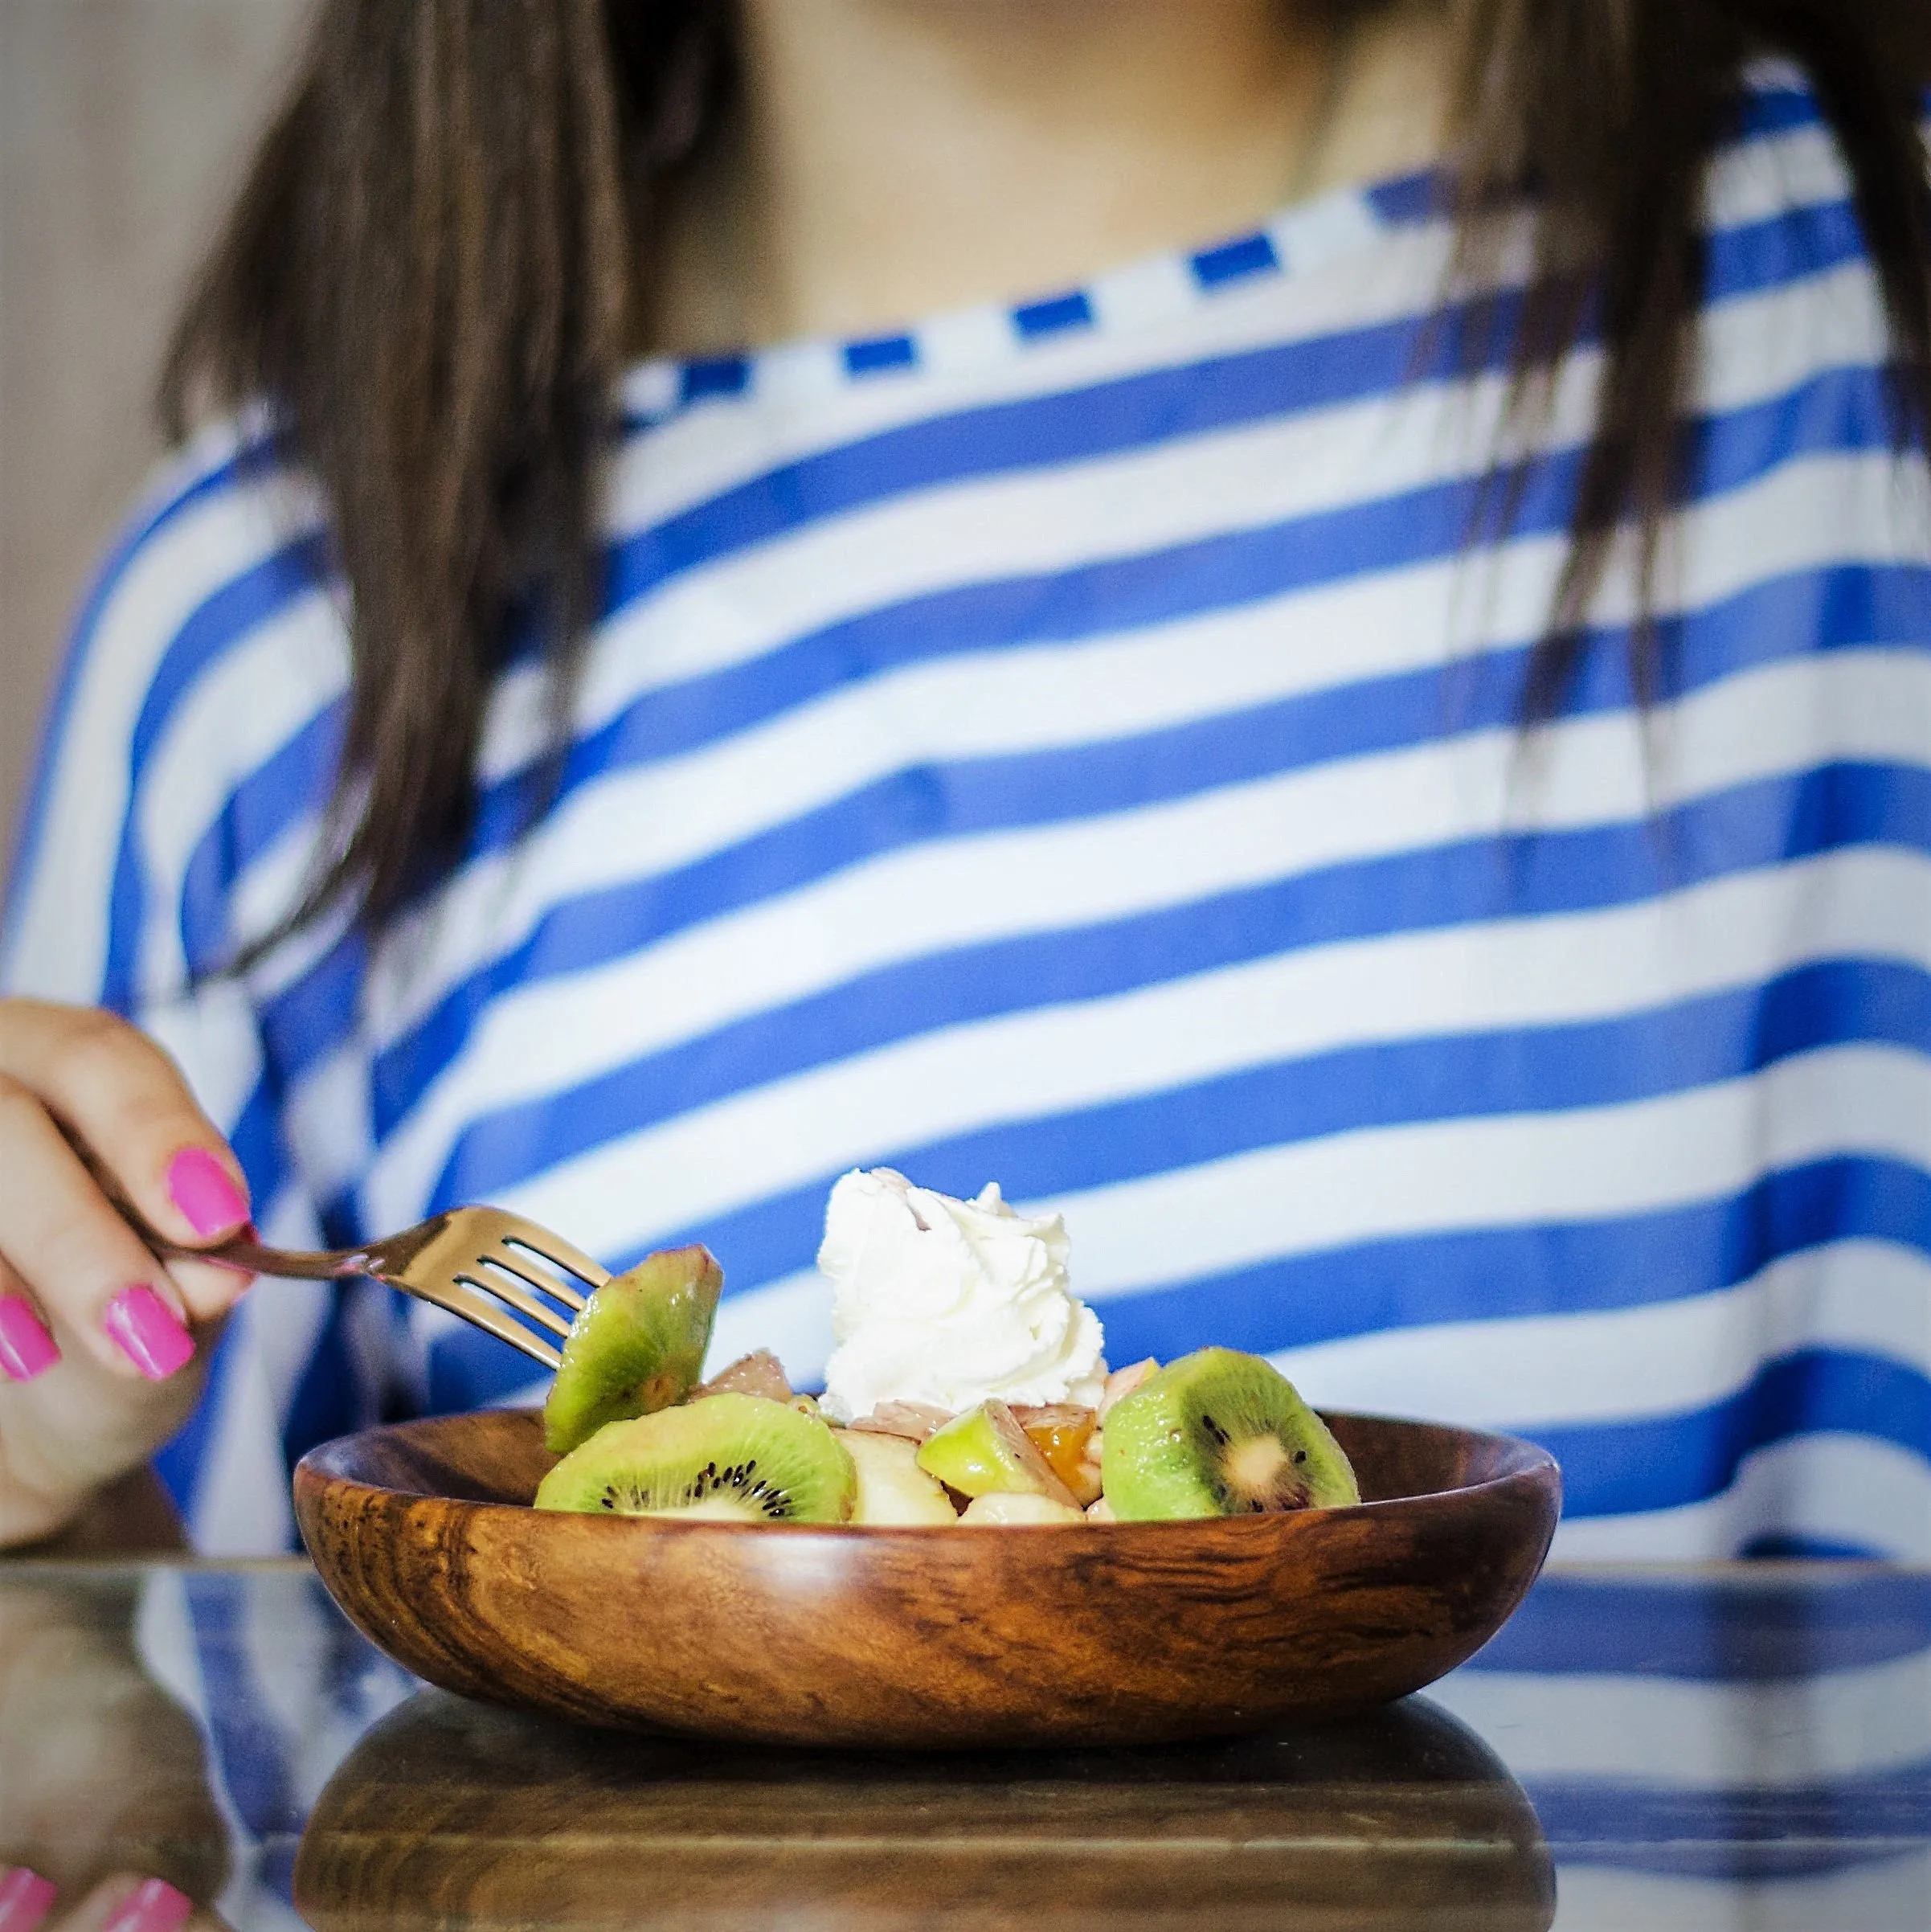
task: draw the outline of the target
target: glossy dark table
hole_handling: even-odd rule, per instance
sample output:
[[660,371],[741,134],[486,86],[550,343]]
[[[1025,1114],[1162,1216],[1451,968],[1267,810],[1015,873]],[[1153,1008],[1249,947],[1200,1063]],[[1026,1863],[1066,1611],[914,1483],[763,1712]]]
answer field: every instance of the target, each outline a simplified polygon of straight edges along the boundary
[[1844,1566],[1552,1572],[1491,1648],[1427,1696],[1358,1722],[1204,1747],[1058,1757],[870,1758],[736,1750],[569,1730],[421,1690],[346,1625],[304,1566],[147,1562],[0,1562],[0,1864],[31,1864],[60,1887],[49,1931],[103,1877],[124,1872],[166,1878],[235,1928],[627,1926],[757,1932],[885,1932],[886,1928],[1194,1929],[1446,1927],[1923,1932],[1931,1925],[1931,1573]]

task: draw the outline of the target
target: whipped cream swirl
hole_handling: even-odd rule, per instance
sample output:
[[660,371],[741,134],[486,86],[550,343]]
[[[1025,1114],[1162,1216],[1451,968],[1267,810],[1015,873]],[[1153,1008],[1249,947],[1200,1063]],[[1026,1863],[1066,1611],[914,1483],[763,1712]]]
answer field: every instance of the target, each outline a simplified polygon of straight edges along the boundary
[[1022,1218],[1004,1201],[995,1182],[968,1202],[911,1185],[901,1174],[883,1169],[846,1173],[833,1188],[817,1265],[833,1285],[834,1349],[827,1365],[824,1410],[836,1421],[850,1422],[888,1401],[918,1402],[959,1412],[993,1397],[1019,1405],[1071,1402],[1097,1406],[1106,1373],[1101,1323],[1068,1287],[1068,1241],[1061,1217]]

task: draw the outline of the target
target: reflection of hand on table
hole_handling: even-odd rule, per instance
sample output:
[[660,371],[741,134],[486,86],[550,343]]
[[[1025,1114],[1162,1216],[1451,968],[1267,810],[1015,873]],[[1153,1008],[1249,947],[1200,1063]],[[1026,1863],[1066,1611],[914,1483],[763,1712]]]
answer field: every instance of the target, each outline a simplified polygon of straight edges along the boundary
[[[217,1897],[226,1881],[225,1830],[207,1782],[201,1733],[191,1718],[144,1672],[133,1646],[135,1589],[64,1588],[53,1571],[13,1577],[0,1569],[0,1868],[27,1868],[54,1885],[56,1897],[40,1932],[173,1932],[185,1923],[201,1931],[219,1922],[205,1912],[184,1918],[178,1901]],[[15,1932],[14,1923],[0,1915],[0,1932]],[[29,1924],[23,1901],[17,1923]]]
[[[196,1909],[190,1901],[165,1881],[120,1873],[100,1882],[69,1911],[59,1914],[40,1925],[37,1932],[226,1932],[222,1922],[213,1914]],[[0,1921],[0,1932],[15,1932],[3,1921]]]

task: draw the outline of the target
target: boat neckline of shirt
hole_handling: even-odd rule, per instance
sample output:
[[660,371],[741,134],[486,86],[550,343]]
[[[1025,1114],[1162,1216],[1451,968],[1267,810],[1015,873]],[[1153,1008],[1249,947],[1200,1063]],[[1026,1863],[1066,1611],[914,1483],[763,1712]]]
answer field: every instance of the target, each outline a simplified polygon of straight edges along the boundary
[[[653,428],[698,403],[747,399],[810,401],[917,375],[979,375],[1070,342],[1111,340],[1186,317],[1231,292],[1290,280],[1361,255],[1393,233],[1432,223],[1447,207],[1450,164],[1442,159],[1402,172],[1327,189],[1283,205],[1258,224],[1205,243],[1152,251],[1043,295],[948,308],[890,330],[853,336],[806,334],[763,346],[691,355],[656,354],[635,360],[620,381],[620,407],[624,428]],[[1738,80],[1744,103],[1785,94],[1810,98],[1804,73],[1786,59],[1759,55],[1746,62]]]
[[1393,230],[1426,221],[1438,208],[1438,167],[1427,167],[1364,183],[1344,185],[1281,207],[1261,223],[1203,244],[1156,250],[1043,295],[950,308],[895,329],[853,336],[806,334],[752,348],[694,355],[653,354],[632,363],[621,382],[624,415],[633,425],[653,425],[698,403],[752,395],[805,397],[914,374],[976,372],[1073,339],[1091,341],[1174,320],[1228,293],[1304,274],[1368,249]]

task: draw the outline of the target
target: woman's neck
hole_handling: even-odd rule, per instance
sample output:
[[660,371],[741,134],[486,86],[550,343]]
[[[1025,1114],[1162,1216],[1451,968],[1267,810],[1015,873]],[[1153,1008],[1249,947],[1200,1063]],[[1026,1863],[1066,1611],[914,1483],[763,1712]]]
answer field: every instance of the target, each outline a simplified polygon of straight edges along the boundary
[[1293,196],[1426,159],[1438,142],[1437,59],[1418,46],[1415,16],[1435,10],[1418,0],[1345,34],[1327,6],[1278,0],[743,0],[742,112],[673,211],[665,244],[657,346],[687,352],[812,334],[857,335],[952,307],[1066,286],[1116,262],[1249,226]]

